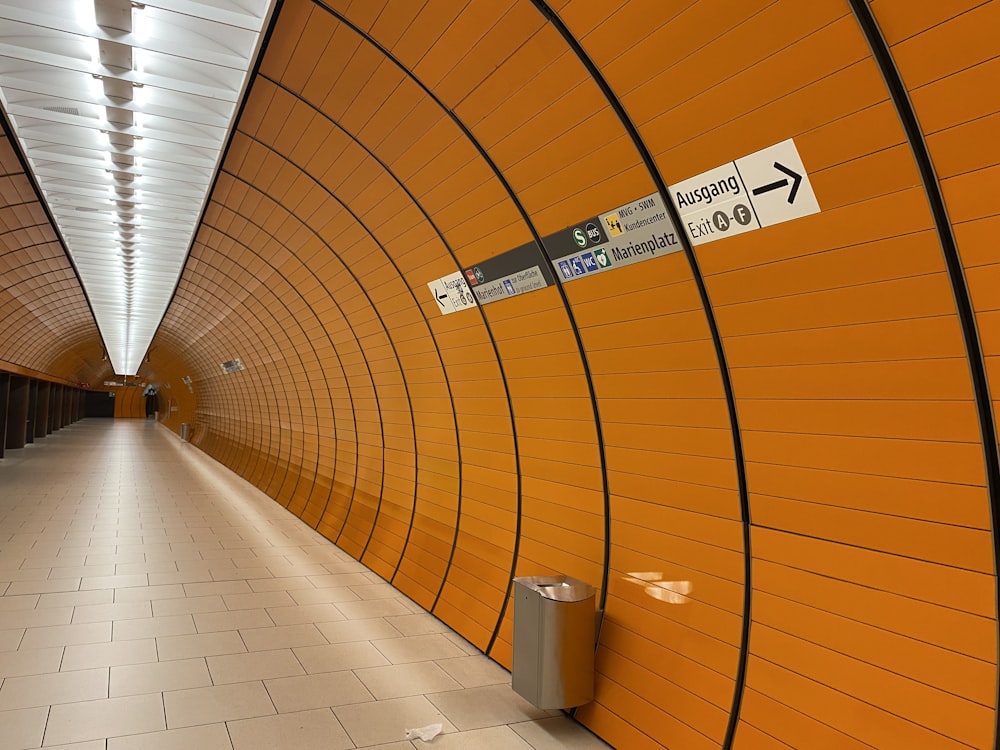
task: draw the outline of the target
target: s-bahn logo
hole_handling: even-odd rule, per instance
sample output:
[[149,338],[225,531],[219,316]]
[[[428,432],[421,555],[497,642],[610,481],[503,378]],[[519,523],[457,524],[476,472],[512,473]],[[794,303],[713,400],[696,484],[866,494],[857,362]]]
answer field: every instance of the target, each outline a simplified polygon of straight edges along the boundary
[[601,236],[600,231],[596,225],[592,222],[587,224],[584,228],[577,227],[572,232],[573,241],[581,248],[585,248],[590,244],[599,244],[601,240]]

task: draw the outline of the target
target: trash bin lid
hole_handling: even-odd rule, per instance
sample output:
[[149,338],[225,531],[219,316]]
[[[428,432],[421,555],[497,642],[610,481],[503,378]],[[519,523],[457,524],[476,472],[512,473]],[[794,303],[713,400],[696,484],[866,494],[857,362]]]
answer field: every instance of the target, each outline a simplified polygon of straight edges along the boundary
[[582,601],[595,596],[595,588],[585,582],[563,575],[553,576],[527,576],[514,578],[515,583],[535,591],[545,598],[557,601],[568,602],[575,602]]

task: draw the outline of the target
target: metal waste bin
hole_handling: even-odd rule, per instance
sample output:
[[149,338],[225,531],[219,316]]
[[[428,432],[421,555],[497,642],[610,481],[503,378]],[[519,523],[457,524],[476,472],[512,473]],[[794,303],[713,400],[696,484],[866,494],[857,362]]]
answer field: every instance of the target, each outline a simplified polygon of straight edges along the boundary
[[182,441],[190,441],[190,429],[188,423],[181,423],[180,428],[180,437]]
[[587,583],[563,575],[519,577],[514,579],[514,608],[512,688],[535,706],[545,709],[564,709],[582,705],[593,700],[594,682],[595,615],[595,589]]

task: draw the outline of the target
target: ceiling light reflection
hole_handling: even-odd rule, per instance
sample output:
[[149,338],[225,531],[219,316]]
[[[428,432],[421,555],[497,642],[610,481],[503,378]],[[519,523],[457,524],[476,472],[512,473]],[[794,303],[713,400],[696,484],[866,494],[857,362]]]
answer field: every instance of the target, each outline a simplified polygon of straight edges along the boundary
[[[259,35],[273,10],[274,0],[175,0],[150,6],[125,0],[49,0],[32,8],[33,0],[0,0],[0,98],[91,303],[109,358],[117,374],[134,375],[163,315],[179,276],[245,83],[247,71],[260,46]],[[147,262],[121,263],[127,244],[129,257],[139,257],[131,242],[146,249]],[[157,77],[148,79],[142,69],[153,65]],[[244,69],[232,63],[237,54],[242,49]],[[43,122],[45,139],[37,139],[38,122]],[[143,109],[157,104],[152,113]]]
[[676,605],[683,604],[689,604],[693,601],[687,596],[693,591],[693,582],[688,580],[663,580],[663,572],[632,572],[623,574],[622,579],[631,584],[641,586],[646,595],[663,602]]

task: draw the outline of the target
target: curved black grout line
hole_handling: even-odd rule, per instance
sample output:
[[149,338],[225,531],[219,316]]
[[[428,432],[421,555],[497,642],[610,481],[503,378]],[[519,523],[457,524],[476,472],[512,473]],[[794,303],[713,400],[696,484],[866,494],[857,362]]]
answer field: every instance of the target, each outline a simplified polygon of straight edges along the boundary
[[[353,491],[344,514],[344,518],[336,535],[336,539],[330,539],[336,544],[337,540],[342,534],[354,503],[355,497],[357,490],[357,476],[360,454],[360,442],[358,438],[356,414],[352,408],[352,415],[355,431],[355,471]],[[261,196],[265,197],[297,219],[299,218],[285,206],[272,198],[251,183],[240,176],[232,172],[226,172],[232,180],[247,186],[252,191]],[[348,318],[334,296],[330,293],[329,298],[336,308],[350,331],[356,345],[358,352],[363,354],[363,348],[358,340],[353,328],[348,322]],[[327,338],[331,348],[334,352],[344,374],[345,382],[353,402],[353,396],[351,384],[339,352],[335,343],[327,333]],[[368,373],[372,388],[372,392],[379,415],[381,415],[381,402],[375,382],[369,365],[367,359],[362,356],[361,358],[365,363],[365,367]],[[236,242],[237,246],[245,248],[254,255],[260,259],[263,263],[277,272],[271,264],[257,252],[251,249],[239,240],[218,229],[213,227],[214,230]],[[281,242],[265,228],[255,223],[248,217],[237,214],[248,223],[253,226],[279,244]],[[320,235],[310,228],[310,231],[331,253],[335,257],[340,261],[341,265],[345,265]],[[384,432],[381,437],[382,460],[384,469]],[[253,141],[252,137],[244,133],[244,136]],[[310,272],[315,279],[316,273],[310,269]],[[229,208],[234,214],[236,213],[233,209]],[[380,418],[379,422],[381,426],[382,421]],[[303,226],[309,226],[301,222]],[[327,509],[324,508],[324,515]],[[233,277],[227,275],[229,279]]]
[[[231,382],[227,380],[217,379],[211,387],[216,391],[220,400],[223,404],[228,403],[230,412],[234,414],[240,414],[240,408],[246,404],[247,398],[238,399],[239,391],[250,391],[245,386],[241,387],[236,381]],[[231,424],[227,424],[224,432],[216,431],[226,442],[226,449],[214,458],[234,472],[239,474],[231,460],[229,454],[233,452],[234,441],[230,430]],[[281,465],[282,444],[279,439],[278,452],[271,475],[265,487],[269,489]],[[230,239],[236,247],[244,248],[259,258],[259,253],[250,249],[234,237],[213,227],[213,231]],[[256,351],[257,347],[252,345],[252,339],[245,335],[230,336],[227,342],[231,344],[241,340],[245,342],[246,348]],[[221,276],[238,284],[238,280],[220,267],[210,265],[206,261],[206,265]],[[191,288],[203,290],[207,294],[212,295],[209,287],[204,284],[198,283],[194,278],[188,277],[187,282]],[[199,278],[214,286],[218,286],[217,282],[209,276],[201,272],[191,272]],[[263,322],[257,310],[244,305],[244,309],[257,320]],[[205,369],[212,372],[213,363],[206,351],[205,360]],[[277,323],[272,311],[262,304],[260,308],[270,314],[275,323]],[[264,370],[267,385],[273,381],[268,371]],[[264,376],[253,376],[258,383],[265,384]],[[284,483],[283,478],[274,493],[278,495]],[[230,257],[224,256],[232,265],[237,266]],[[274,400],[275,412],[279,412],[277,400]],[[280,275],[274,267],[269,266],[275,271],[276,275]],[[263,330],[268,331],[268,327],[264,325]],[[209,248],[214,252],[219,252],[214,248]],[[215,357],[221,356],[216,352]],[[264,392],[269,392],[265,387]],[[259,367],[252,370],[257,371]],[[288,467],[286,464],[286,475]],[[279,324],[278,328],[283,329]],[[215,376],[219,378],[224,376]],[[288,463],[291,463],[290,457]]]
[[[329,12],[358,34],[393,63],[428,96],[465,136],[491,171],[520,215],[535,243],[543,260],[547,258],[540,235],[525,207],[502,171],[465,123],[449,108],[408,68],[404,65],[388,50],[336,10],[326,7]],[[610,493],[602,423],[591,371],[578,325],[563,284],[557,279],[555,287],[562,301],[569,325],[576,343],[593,413],[596,436],[596,447],[599,454],[605,519],[610,515]],[[515,558],[504,601],[491,644],[495,641],[509,605],[513,583],[513,575],[517,562]],[[607,575],[608,565],[604,559],[599,608],[603,610],[606,601],[608,579]],[[610,548],[610,537],[605,535],[605,559]],[[520,527],[521,515],[519,511],[518,520],[518,540],[520,537]],[[322,7],[324,0],[313,0]]]
[[[206,364],[208,371],[216,374],[207,380],[218,395],[222,405],[227,406],[229,414],[238,415],[243,413],[247,400],[244,395],[249,389],[242,381],[247,378],[234,379],[225,374],[221,375],[213,369],[217,362],[212,362],[206,354]],[[216,428],[217,433],[226,441],[218,459],[231,470],[239,474],[237,470],[239,464],[234,420],[223,421],[217,416],[217,420],[223,429]],[[277,488],[273,490],[276,502],[287,509],[289,503],[281,503],[278,499],[286,482],[292,460],[291,448],[288,446],[287,456]],[[245,350],[245,356],[258,351],[253,339],[246,335],[228,336],[224,343],[230,347],[241,342]],[[252,378],[261,385],[268,386],[272,381],[271,373],[265,368],[253,368]],[[277,460],[268,485],[268,489],[282,467],[281,458],[287,443],[279,439]],[[260,310],[245,306],[246,311],[258,321],[263,322],[260,312],[266,312],[277,323],[272,310],[260,305]],[[215,351],[215,358],[232,357],[232,351],[225,352]],[[213,265],[212,269],[235,281],[233,277]],[[202,274],[202,278],[214,284],[212,277]],[[265,324],[261,330],[271,331]],[[261,341],[259,335],[255,341]],[[275,400],[276,408],[279,403]]]
[[[231,414],[245,414],[248,406],[255,402],[248,397],[251,391],[245,380],[251,379],[259,386],[255,393],[263,392],[266,400],[268,392],[277,390],[269,387],[275,382],[269,367],[251,367],[245,372],[246,377],[232,379],[227,376],[219,376],[212,387],[218,395],[221,405],[227,405]],[[219,277],[239,285],[239,281],[223,268],[203,261],[212,274],[190,270],[185,282],[193,290],[200,290],[204,295],[213,296],[212,289],[220,288]],[[239,475],[249,480],[249,464],[230,459],[229,454],[233,452],[235,443],[231,429],[221,435],[228,443],[225,452],[215,458]],[[236,335],[228,337],[226,342],[229,346],[238,345],[246,354],[259,355],[264,343],[259,336],[254,339],[242,334],[236,328]],[[257,257],[261,256],[228,234],[213,227],[213,231],[230,239],[234,246],[245,249]],[[258,309],[244,305],[247,314],[262,322]],[[280,464],[277,461],[265,488],[270,487]],[[230,256],[222,256],[232,267],[239,267]],[[213,366],[206,353],[204,366],[210,371]],[[273,315],[272,311],[262,304],[259,309]],[[205,245],[208,250],[217,253],[217,248]],[[261,445],[263,442],[263,430],[261,430]],[[246,451],[239,451],[237,458]],[[215,351],[215,359],[220,357]],[[264,326],[263,331],[271,330]],[[258,447],[258,460],[261,452]]]
[[[368,290],[359,280],[351,268],[319,233],[312,229],[304,220],[299,217],[294,208],[290,208],[280,201],[267,194],[268,199],[272,201],[298,220],[302,226],[309,227],[309,231],[326,246],[337,259],[354,282],[367,301],[386,336],[398,366],[410,412],[410,423],[414,446],[414,489],[413,493],[414,501],[413,510],[415,514],[419,473],[419,456],[416,449],[416,426],[413,422],[413,408],[409,387],[395,342],[383,320],[382,315],[373,301]],[[355,213],[315,177],[303,172],[317,186],[338,204],[350,215],[380,249],[384,250],[365,223],[359,219]],[[369,539],[375,527],[384,492],[384,473],[385,455],[384,420],[380,418],[379,422],[382,433],[383,471],[381,472],[383,484],[376,506],[375,514],[372,519],[372,526],[369,532]],[[247,133],[243,133],[244,137],[284,159],[282,155],[274,149],[270,145]],[[267,195],[251,185],[237,175],[231,175],[236,179],[248,185],[262,194]],[[359,344],[359,351],[364,355],[364,348]],[[345,517],[341,532],[346,525],[347,515]],[[377,387],[373,381],[373,389],[377,392]],[[367,358],[363,357],[370,371]],[[395,568],[398,573],[399,562]],[[358,484],[355,480],[355,491]],[[381,418],[381,404],[379,412]],[[345,321],[349,319],[345,315]]]
[[[519,542],[522,484],[518,446],[512,399],[497,343],[488,319],[481,305],[476,306],[484,325],[496,357],[507,402],[514,448],[515,469],[517,473],[516,488],[517,525],[515,529],[515,545],[511,561],[516,560]],[[454,250],[431,216],[396,173],[360,140],[325,113],[317,109],[316,112],[325,118],[361,148],[390,175],[400,189],[404,192],[438,236],[449,255],[455,261],[457,271],[463,270]],[[458,543],[462,519],[460,494],[457,519],[452,548],[446,571],[430,611],[434,611],[446,584]],[[442,364],[442,368],[450,397],[451,387],[436,338],[428,323],[428,328]],[[461,487],[461,434],[457,427],[457,415],[455,415],[456,439],[459,446],[459,481]],[[275,86],[298,98],[296,93],[281,83],[260,74]],[[495,632],[486,651],[491,647]],[[452,401],[454,415],[454,401]]]
[[[883,77],[889,94],[902,125],[915,160],[934,221],[949,277],[963,336],[978,414],[991,516],[994,565],[995,614],[998,644],[1000,640],[1000,563],[1000,456],[998,452],[998,439],[984,357],[978,333],[976,317],[962,262],[938,176],[912,101],[886,40],[867,0],[849,0],[851,8]],[[1000,711],[995,711],[994,747],[1000,747]],[[1000,705],[1000,680],[996,686],[996,705]]]
[[733,744],[741,710],[748,661],[752,596],[751,518],[745,460],[734,389],[722,339],[706,285],[692,245],[684,229],[679,212],[670,196],[670,191],[638,129],[600,69],[555,11],[550,8],[545,0],[531,0],[534,4],[556,29],[579,58],[606,98],[633,142],[653,180],[662,199],[668,215],[677,229],[677,234],[697,287],[715,349],[729,414],[741,511],[744,553],[744,599],[740,649],[734,683],[734,691],[727,728],[722,745],[723,750],[729,750]]

